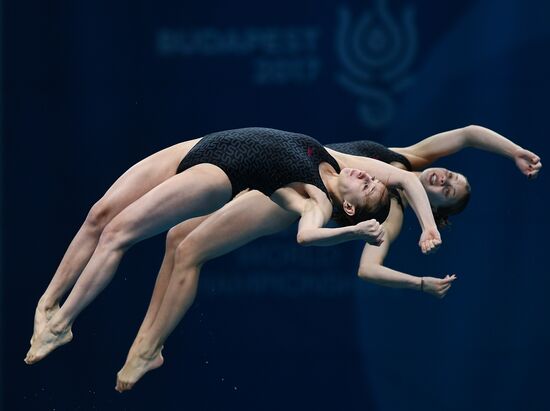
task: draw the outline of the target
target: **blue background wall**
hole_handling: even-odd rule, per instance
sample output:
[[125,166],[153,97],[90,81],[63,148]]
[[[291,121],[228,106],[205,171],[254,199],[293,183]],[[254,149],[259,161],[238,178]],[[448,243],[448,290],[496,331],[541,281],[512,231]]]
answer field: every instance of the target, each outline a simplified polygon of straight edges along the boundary
[[523,178],[510,160],[468,150],[441,164],[468,174],[474,193],[469,207],[443,235],[444,245],[435,256],[422,256],[416,244],[420,229],[411,213],[386,263],[390,266],[415,275],[441,276],[455,272],[459,277],[446,299],[362,283],[355,275],[361,243],[329,248],[301,248],[294,243],[295,229],[263,239],[205,266],[196,303],[167,343],[164,367],[146,376],[132,392],[121,395],[114,391],[115,378],[146,309],[163,250],[162,235],[138,245],[127,254],[113,282],[74,324],[75,340],[32,368],[22,362],[32,330],[34,307],[86,213],[116,177],[136,161],[165,146],[216,130],[255,125],[304,132],[326,143],[367,137],[394,146],[406,146],[436,132],[472,124],[484,124],[548,159],[548,96],[550,92],[550,6],[541,1],[432,1],[254,2],[108,1],[80,2],[3,0],[3,114],[2,338],[3,410],[54,410],[284,410],[549,410],[547,395],[550,346],[547,256],[544,232],[548,231],[546,173],[532,183]]

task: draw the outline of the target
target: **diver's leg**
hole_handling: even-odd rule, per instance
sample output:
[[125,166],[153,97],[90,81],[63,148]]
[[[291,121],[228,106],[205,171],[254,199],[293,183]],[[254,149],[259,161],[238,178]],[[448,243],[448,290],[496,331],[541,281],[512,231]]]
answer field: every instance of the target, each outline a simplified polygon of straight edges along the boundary
[[161,266],[159,270],[149,305],[144,319],[140,328],[139,334],[150,327],[155,318],[170,280],[171,275],[174,264],[174,259],[177,246],[197,227],[209,217],[207,216],[200,216],[185,221],[175,226],[168,231],[166,238],[165,252]]
[[73,239],[46,290],[39,300],[35,312],[34,330],[32,339],[41,332],[47,322],[59,308],[60,301],[63,296],[75,283],[94,251],[102,231],[109,222],[121,211],[127,206],[157,185],[174,175],[180,161],[194,144],[196,140],[177,144],[151,155],[133,166],[117,179],[100,200],[95,203],[88,213],[86,219]]
[[187,236],[176,250],[173,272],[160,307],[152,325],[147,330],[142,326],[127,357],[126,363],[117,376],[117,390],[122,392],[129,389],[149,370],[159,367],[163,362],[161,351],[164,341],[181,319],[195,298],[200,270],[205,262],[234,250],[257,238],[283,230],[297,220],[298,216],[282,209],[261,193],[253,191],[234,200],[213,214]]
[[219,208],[231,198],[231,184],[226,174],[219,168],[210,164],[200,164],[170,178],[154,188],[127,207],[108,224],[103,231],[93,255],[60,310],[55,314],[36,338],[26,358],[27,363],[34,363],[42,358],[58,346],[71,340],[71,326],[78,314],[93,300],[112,278],[125,251],[134,244],[168,229],[184,219],[206,214]]

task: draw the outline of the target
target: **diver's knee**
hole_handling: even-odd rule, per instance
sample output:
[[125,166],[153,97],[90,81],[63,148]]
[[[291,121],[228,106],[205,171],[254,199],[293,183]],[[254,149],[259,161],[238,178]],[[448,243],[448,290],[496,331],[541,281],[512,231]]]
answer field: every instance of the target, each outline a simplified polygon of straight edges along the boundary
[[179,243],[175,250],[175,259],[176,263],[179,267],[191,269],[194,268],[199,268],[205,262],[205,258],[201,248],[200,243],[193,238],[193,236],[189,236]]
[[106,200],[99,200],[92,206],[87,215],[85,220],[85,224],[90,230],[94,231],[101,232],[109,222],[111,218],[111,208]]
[[119,222],[115,219],[106,225],[101,234],[98,245],[99,248],[106,248],[118,251],[124,251],[131,247],[137,240],[132,236],[131,231],[124,223]]
[[173,227],[167,232],[166,241],[166,249],[168,250],[175,251],[180,243],[184,241],[193,230],[194,226],[187,221],[177,225]]

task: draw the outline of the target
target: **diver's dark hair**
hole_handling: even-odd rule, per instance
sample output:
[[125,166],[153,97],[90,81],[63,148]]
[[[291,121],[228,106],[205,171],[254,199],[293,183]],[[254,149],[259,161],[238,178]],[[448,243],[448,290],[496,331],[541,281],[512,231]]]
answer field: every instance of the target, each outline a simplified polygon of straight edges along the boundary
[[471,195],[471,188],[468,182],[465,187],[466,191],[465,195],[453,204],[449,206],[444,207],[440,207],[432,210],[436,224],[438,228],[444,228],[450,226],[449,216],[453,215],[458,214],[464,210],[469,202]]
[[390,198],[395,194],[386,188],[380,198],[380,199],[374,206],[356,207],[355,214],[351,216],[346,213],[338,202],[336,202],[333,210],[332,219],[337,223],[342,226],[354,225],[360,222],[372,219],[376,219],[381,225],[386,219],[390,210]]

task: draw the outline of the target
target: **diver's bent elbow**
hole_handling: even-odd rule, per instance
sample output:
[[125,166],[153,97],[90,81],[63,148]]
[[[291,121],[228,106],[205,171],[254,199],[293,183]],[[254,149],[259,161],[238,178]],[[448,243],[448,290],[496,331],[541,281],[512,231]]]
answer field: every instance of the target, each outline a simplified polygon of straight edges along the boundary
[[309,246],[310,244],[310,242],[308,241],[306,236],[302,233],[298,233],[296,239],[297,243],[301,246]]

